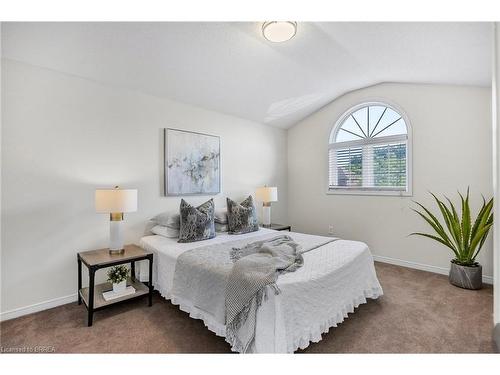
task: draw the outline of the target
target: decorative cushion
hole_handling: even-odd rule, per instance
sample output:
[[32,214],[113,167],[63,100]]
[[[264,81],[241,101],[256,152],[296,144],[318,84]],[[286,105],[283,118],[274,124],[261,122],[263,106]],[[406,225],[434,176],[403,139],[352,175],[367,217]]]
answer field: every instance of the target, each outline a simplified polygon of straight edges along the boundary
[[229,233],[232,234],[241,234],[256,231],[260,230],[259,229],[257,217],[256,210],[254,205],[252,196],[250,196],[239,204],[227,198],[227,206]]
[[179,229],[176,229],[165,226],[157,225],[155,225],[151,230],[152,233],[168,238],[178,238],[179,236]]
[[176,212],[168,211],[162,213],[157,215],[151,219],[154,222],[158,225],[175,229],[180,229],[180,214]]
[[214,205],[213,198],[197,207],[192,206],[182,199],[180,206],[180,233],[178,242],[192,242],[209,239],[215,237],[214,214]]

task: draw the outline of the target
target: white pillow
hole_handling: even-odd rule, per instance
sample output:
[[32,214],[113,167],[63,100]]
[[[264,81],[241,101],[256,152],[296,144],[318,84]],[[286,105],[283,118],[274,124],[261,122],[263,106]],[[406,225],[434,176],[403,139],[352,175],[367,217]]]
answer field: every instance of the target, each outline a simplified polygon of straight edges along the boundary
[[227,211],[227,207],[224,207],[220,209],[216,209],[214,214],[215,218],[214,219],[215,223],[223,224],[227,224],[228,222]]
[[179,229],[172,228],[165,226],[159,225],[155,225],[151,230],[152,233],[168,238],[178,238],[179,236]]
[[167,227],[175,229],[179,229],[180,227],[180,215],[178,211],[176,212],[170,211],[166,211],[166,212],[156,215],[154,218],[150,219],[158,225]]
[[215,223],[215,231],[218,232],[228,232],[228,224]]

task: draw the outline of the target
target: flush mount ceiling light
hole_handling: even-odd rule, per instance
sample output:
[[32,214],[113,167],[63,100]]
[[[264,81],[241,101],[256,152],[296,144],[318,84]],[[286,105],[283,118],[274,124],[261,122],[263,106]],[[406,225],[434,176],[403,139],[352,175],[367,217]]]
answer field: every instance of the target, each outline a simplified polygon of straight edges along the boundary
[[270,21],[268,22],[264,22],[262,26],[262,33],[264,37],[268,40],[272,42],[283,42],[289,40],[296,35],[297,27],[297,22],[287,21]]

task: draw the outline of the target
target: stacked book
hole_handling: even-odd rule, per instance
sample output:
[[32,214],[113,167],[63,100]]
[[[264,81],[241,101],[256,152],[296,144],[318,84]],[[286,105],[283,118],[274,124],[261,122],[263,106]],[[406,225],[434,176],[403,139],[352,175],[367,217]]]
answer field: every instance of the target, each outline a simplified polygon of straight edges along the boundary
[[120,292],[116,292],[112,290],[108,291],[102,293],[104,299],[107,301],[113,300],[122,297],[133,294],[136,292],[135,288],[132,286],[127,286],[124,290]]

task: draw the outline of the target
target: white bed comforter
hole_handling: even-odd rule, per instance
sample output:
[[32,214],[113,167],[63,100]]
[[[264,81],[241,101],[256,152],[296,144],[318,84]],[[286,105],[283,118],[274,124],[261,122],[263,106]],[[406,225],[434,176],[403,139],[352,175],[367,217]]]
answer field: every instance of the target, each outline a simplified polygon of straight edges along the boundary
[[[371,254],[366,244],[354,241],[338,240],[304,254],[304,266],[294,272],[279,276],[277,284],[282,293],[276,295],[269,293],[270,298],[258,309],[255,345],[254,351],[258,353],[288,353],[307,347],[310,342],[317,342],[321,340],[321,335],[344,320],[349,312],[353,312],[355,307],[366,302],[366,298],[377,298],[383,294],[382,289],[377,279]],[[224,322],[209,313],[198,308],[182,296],[172,295],[172,290],[175,267],[178,256],[187,250],[212,244],[248,238],[250,243],[253,237],[263,234],[269,229],[261,229],[260,231],[238,236],[219,234],[214,239],[192,243],[177,243],[175,239],[170,239],[157,235],[142,237],[140,246],[155,253],[153,276],[154,286],[165,298],[170,300],[193,318],[202,319],[207,327],[219,336],[225,336]],[[140,267],[140,279],[147,278],[146,267]],[[291,232],[290,235],[298,240],[302,237],[311,235]]]

